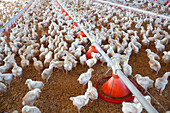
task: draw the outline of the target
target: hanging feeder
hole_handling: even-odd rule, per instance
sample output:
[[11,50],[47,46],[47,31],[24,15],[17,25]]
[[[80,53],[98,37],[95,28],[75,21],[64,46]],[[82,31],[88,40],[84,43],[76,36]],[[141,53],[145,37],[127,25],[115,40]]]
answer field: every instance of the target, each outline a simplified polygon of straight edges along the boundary
[[80,35],[83,37],[87,37],[86,36],[83,31],[81,31],[79,32],[81,33],[76,37],[80,39]]
[[109,96],[114,97],[124,97],[130,94],[130,91],[129,90],[123,82],[119,77],[120,76],[116,75],[112,74],[112,76],[102,87],[102,89],[103,93]]
[[66,12],[64,11],[66,10],[62,9],[62,13]]
[[66,11],[64,16],[68,16],[68,13]]
[[87,59],[91,59],[92,58],[91,54],[92,52],[96,53],[100,53],[99,52],[95,47],[95,46],[92,45],[90,49],[87,51],[86,55]]
[[68,20],[72,20],[73,19],[69,16]]
[[[120,82],[118,75],[112,75],[114,76],[110,76],[102,78],[96,82],[95,87],[97,90],[99,98],[100,98],[105,101],[110,103],[121,104],[123,103],[121,102],[129,102],[133,100],[134,98],[134,96],[127,96],[131,94],[129,90],[127,89],[126,85],[121,85],[124,84],[122,81]],[[103,80],[105,79],[109,79],[102,87],[102,91],[109,94],[108,96],[106,93],[106,96],[101,94],[97,88],[97,85]],[[130,80],[134,85],[138,88],[137,85],[134,81]],[[124,94],[119,94],[122,92]],[[118,97],[116,98],[114,98],[116,96]],[[114,80],[114,84],[113,81],[113,79]],[[117,88],[112,88],[115,87]],[[108,90],[111,89],[113,90]],[[112,95],[111,97],[110,94]],[[112,96],[113,96],[114,96],[113,98]],[[112,84],[113,83],[113,86]],[[122,89],[119,89],[120,88]],[[122,90],[124,91],[121,91]],[[117,92],[114,92],[115,91]],[[114,93],[116,94],[113,94]],[[128,97],[125,97],[126,96]]]
[[78,27],[79,26],[75,23],[77,22],[73,22],[73,26],[72,24],[71,29],[75,28],[74,27],[74,26]]

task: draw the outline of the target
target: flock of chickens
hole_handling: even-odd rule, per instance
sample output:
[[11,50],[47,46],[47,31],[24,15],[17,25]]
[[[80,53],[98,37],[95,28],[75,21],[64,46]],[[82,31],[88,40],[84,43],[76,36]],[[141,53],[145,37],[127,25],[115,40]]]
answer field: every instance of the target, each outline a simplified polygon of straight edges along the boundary
[[114,2],[112,3],[117,3],[125,5],[136,8],[142,9],[147,11],[151,11],[152,12],[157,13],[157,10],[159,14],[162,14],[168,16],[170,14],[170,10],[169,6],[170,4],[165,5],[165,4],[167,0],[106,0],[104,1]]
[[[88,83],[88,87],[84,95],[82,95],[75,97],[69,97],[73,101],[73,105],[77,106],[79,113],[81,108],[88,103],[89,99],[94,100],[98,99],[98,94],[96,88],[93,87],[91,79],[92,73],[95,70],[92,68],[99,60],[103,66],[106,62],[104,58],[98,53],[91,53],[92,59],[87,59],[85,54],[86,50],[85,48],[88,44],[88,38],[86,37],[80,36],[80,38],[75,38],[80,32],[80,28],[72,25],[74,20],[68,20],[69,16],[64,16],[65,14],[56,4],[56,0],[35,0],[36,7],[30,7],[29,11],[24,13],[23,17],[18,20],[15,27],[11,29],[10,36],[6,36],[0,37],[0,89],[0,93],[7,91],[7,85],[10,89],[11,80],[20,78],[21,80],[23,69],[25,69],[32,63],[39,74],[41,74],[42,79],[48,81],[52,75],[54,68],[67,73],[77,66],[77,62],[90,68],[86,72],[81,74],[77,80],[84,86]],[[81,18],[75,13],[78,9],[74,7],[75,1],[64,1],[63,4],[77,20],[79,20],[89,34],[93,37],[93,41],[96,41],[113,61],[117,60],[121,66],[124,73],[127,77],[132,75],[132,67],[128,64],[131,54],[133,53],[137,54],[140,50],[141,46],[145,46],[149,48],[151,42],[154,42],[157,54],[146,48],[147,55],[150,60],[148,63],[151,69],[155,71],[157,75],[162,67],[157,59],[160,59],[159,55],[163,52],[162,61],[167,64],[170,62],[170,51],[164,51],[167,44],[168,44],[170,37],[169,32],[163,28],[166,28],[170,30],[169,20],[165,20],[163,24],[159,18],[154,19],[153,17],[148,18],[147,16],[144,18],[134,13],[126,11],[122,12],[120,9],[116,9],[110,6],[105,6],[99,3],[88,1],[82,1],[81,6],[79,6],[79,11]],[[42,112],[34,105],[35,100],[39,98],[41,90],[44,86],[43,81],[35,81],[31,79],[27,79],[25,83],[28,87],[30,91],[23,97],[22,107],[22,113],[38,113]],[[141,113],[143,108],[136,98],[133,103],[123,102],[122,105],[122,111],[126,113],[130,112],[134,113],[136,112]],[[170,72],[165,72],[165,74],[155,80],[155,87],[159,90],[161,95],[168,82],[168,77],[170,76]],[[146,92],[148,88],[152,88],[154,81],[146,76],[144,77],[139,74],[135,75],[137,83],[143,87]],[[21,61],[20,67],[16,62],[16,57],[20,57]],[[146,99],[150,102],[151,98],[146,95]],[[133,25],[137,30],[130,30]],[[37,33],[37,29],[41,31],[41,33]],[[140,42],[139,36],[143,38]],[[107,44],[103,44],[103,42],[107,42]],[[8,73],[10,69],[12,73]],[[110,68],[109,64],[106,65]]]
[[[21,9],[25,7],[28,2],[27,3],[28,0],[27,1],[25,0],[23,1],[13,0],[10,2],[7,0],[4,0],[0,1],[0,18],[1,16],[0,21],[0,29],[3,25],[3,22],[5,24],[6,23],[11,19],[17,14],[18,14]],[[11,12],[12,10],[12,14]]]

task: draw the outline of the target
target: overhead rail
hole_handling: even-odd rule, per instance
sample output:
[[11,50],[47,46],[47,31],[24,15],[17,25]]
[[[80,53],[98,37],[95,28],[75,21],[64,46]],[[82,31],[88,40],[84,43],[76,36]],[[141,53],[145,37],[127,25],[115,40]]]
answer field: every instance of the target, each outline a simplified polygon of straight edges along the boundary
[[[144,97],[140,92],[133,84],[124,74],[119,68],[117,71],[117,73],[118,75],[125,84],[133,94],[139,101],[147,111],[149,113],[158,113],[158,112]],[[77,23],[77,24],[84,33],[88,38],[91,42],[93,46],[94,45],[96,48],[105,59],[109,65],[113,68],[115,67],[115,64],[114,63],[109,57],[102,49],[98,44],[97,42],[93,40],[93,39],[82,26],[80,23],[80,22],[73,21]],[[76,20],[70,13],[67,9],[67,8],[64,7],[60,1],[61,0],[56,0],[68,14],[73,20]]]
[[0,28],[0,35],[7,29],[10,27],[11,27],[11,26],[15,20],[18,20],[16,19],[20,18],[20,15],[21,17],[24,12],[29,10],[29,8],[35,0],[31,0],[22,10],[9,21],[5,24],[5,28],[4,26]]
[[136,8],[131,7],[122,5],[120,4],[110,2],[101,0],[92,0],[92,1],[104,4],[113,6],[117,6],[123,8],[133,11],[140,12],[142,15],[143,13],[148,15],[148,14],[154,17],[154,16],[158,17],[165,19],[166,19],[170,20],[170,16],[166,16],[161,14],[159,14],[156,16],[156,13],[155,13],[148,11],[143,10]]

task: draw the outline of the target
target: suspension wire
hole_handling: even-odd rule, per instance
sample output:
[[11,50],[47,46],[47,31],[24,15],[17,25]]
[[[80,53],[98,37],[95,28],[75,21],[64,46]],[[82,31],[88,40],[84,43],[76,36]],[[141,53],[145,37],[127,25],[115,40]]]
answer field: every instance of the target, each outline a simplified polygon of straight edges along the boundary
[[[160,104],[158,100],[153,96],[152,95],[152,94],[147,91],[145,92],[147,93],[152,97],[155,102],[156,100],[156,102],[160,107],[161,105],[161,108],[165,111],[167,110],[162,106],[164,105]],[[134,76],[132,74],[131,77],[136,80]],[[140,84],[140,86],[141,86],[141,85]],[[142,88],[143,88],[143,87],[142,86]]]
[[92,42],[88,42],[88,44],[86,44],[85,49],[90,43]]
[[111,69],[111,66],[107,71],[102,77],[103,78],[106,76]]
[[[113,83],[112,83],[111,90],[110,90],[110,93],[109,96],[111,96],[112,90],[113,90],[113,84],[114,84],[115,76],[116,74],[114,75],[114,78],[113,78]],[[116,70],[117,71],[117,70]],[[116,72],[115,73],[116,73]]]

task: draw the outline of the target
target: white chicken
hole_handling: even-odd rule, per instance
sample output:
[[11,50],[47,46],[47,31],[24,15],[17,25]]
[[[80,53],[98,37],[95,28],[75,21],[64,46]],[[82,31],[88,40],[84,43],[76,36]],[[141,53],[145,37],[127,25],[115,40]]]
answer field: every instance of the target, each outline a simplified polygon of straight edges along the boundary
[[122,102],[122,109],[123,113],[141,113],[143,109],[142,105],[139,103],[138,104],[126,102]]
[[28,105],[33,106],[35,99],[39,98],[41,91],[40,89],[36,88],[35,89],[28,92],[27,93],[23,98],[22,101],[23,99],[22,104],[23,105]]
[[168,83],[168,80],[167,80],[170,75],[170,72],[166,72],[163,76],[164,77],[161,77],[157,78],[155,82],[155,86],[158,91],[160,90],[160,95],[162,95],[162,93]]
[[78,113],[80,113],[80,109],[86,105],[88,104],[89,100],[89,95],[86,93],[85,95],[81,95],[74,97],[70,97],[70,101],[71,99],[73,101],[73,105],[77,106],[78,110]]
[[155,59],[160,59],[160,58],[157,54],[153,52],[149,49],[146,49],[147,54],[148,58],[151,54]]
[[154,81],[152,80],[148,77],[143,77],[139,74],[137,74],[135,75],[137,83],[143,87],[145,90],[145,94],[148,88],[152,88],[153,86]]
[[20,77],[21,80],[22,76],[21,78],[22,72],[22,68],[16,65],[18,64],[16,62],[12,62],[13,67],[12,72],[12,73],[14,76],[14,78],[19,77]]
[[163,62],[166,63],[166,67],[167,65],[170,61],[170,51],[166,52],[168,51],[163,51],[164,55],[162,57]]
[[93,103],[93,99],[94,100],[98,99],[98,93],[96,88],[92,86],[92,82],[90,81],[88,81],[88,87],[85,94],[88,93],[89,97],[92,101]]
[[159,62],[153,58],[155,57],[151,55],[149,57],[150,61],[149,62],[150,68],[154,70],[155,72],[156,70],[156,76],[161,68],[161,66]]
[[82,73],[77,80],[78,80],[80,84],[83,84],[83,87],[87,84],[90,79],[92,75],[92,72],[95,70],[91,68],[89,69],[88,70],[86,73]]
[[128,60],[130,59],[126,59],[123,64],[123,66],[122,64],[124,74],[128,77],[129,76],[132,74],[132,67],[128,64]]
[[97,63],[97,59],[94,57],[92,58],[87,60],[86,63],[89,68],[90,68],[96,64]]
[[80,60],[81,65],[84,66],[86,64],[87,58],[85,54],[83,55],[79,58]]
[[9,86],[10,89],[10,84],[12,80],[13,75],[11,73],[7,73],[3,74],[0,72],[0,81],[7,83]]
[[41,74],[42,79],[46,79],[46,82],[48,82],[48,81],[51,76],[53,72],[53,70],[54,64],[50,64],[49,68],[44,69],[42,73]]
[[22,68],[26,68],[29,64],[29,60],[28,60],[24,57],[26,56],[20,55],[21,61],[21,66]]
[[41,89],[45,86],[44,85],[42,81],[34,81],[31,79],[27,79],[25,83],[28,87],[30,91],[31,90],[37,88]]
[[40,109],[35,106],[29,106],[27,105],[22,108],[22,113],[41,113],[41,111],[39,110]]
[[155,47],[157,50],[157,52],[162,52],[165,48],[165,47],[161,42],[161,40],[156,39],[155,42]]
[[40,73],[40,72],[43,68],[43,65],[41,61],[36,59],[34,56],[33,59],[34,63],[33,64],[36,70]]
[[44,64],[45,67],[48,67],[50,62],[52,61],[52,56],[53,52],[51,51],[49,51],[46,55],[45,57]]

